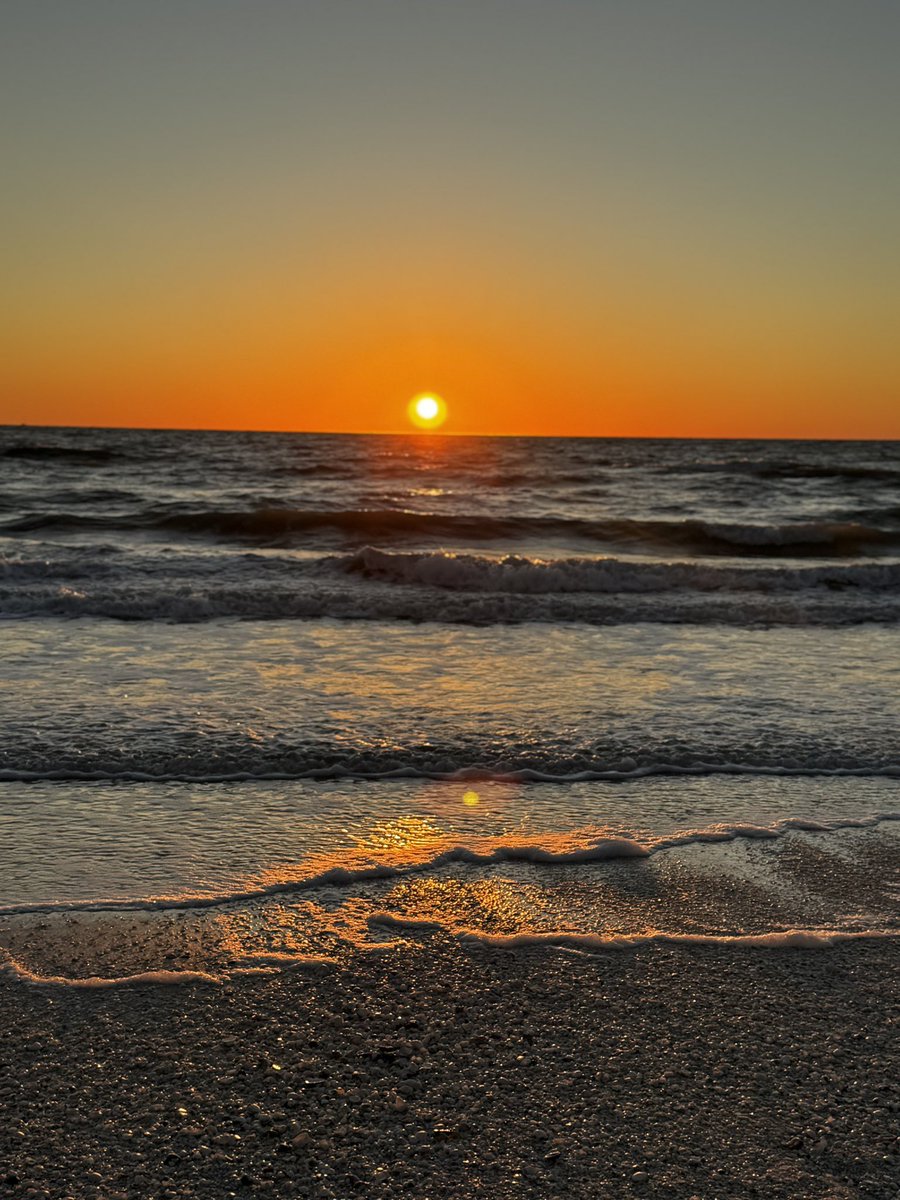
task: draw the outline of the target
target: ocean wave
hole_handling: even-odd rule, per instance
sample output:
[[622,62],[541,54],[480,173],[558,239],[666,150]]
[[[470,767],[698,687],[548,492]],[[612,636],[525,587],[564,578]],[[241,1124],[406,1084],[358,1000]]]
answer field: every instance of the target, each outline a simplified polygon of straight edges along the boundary
[[[862,585],[822,580],[818,587],[778,587],[742,592],[716,589],[669,591],[635,587],[606,592],[541,592],[537,586],[523,592],[417,586],[393,586],[390,581],[361,580],[358,588],[306,581],[292,587],[275,583],[218,585],[204,578],[156,583],[136,580],[131,583],[100,578],[75,573],[68,583],[0,581],[0,619],[25,618],[105,619],[189,624],[223,620],[260,621],[343,621],[433,623],[479,627],[525,623],[603,625],[662,624],[757,628],[774,626],[838,628],[863,623],[893,624],[900,620],[900,596],[890,582],[867,591]],[[41,571],[27,568],[36,580]]]
[[683,463],[665,463],[654,468],[655,473],[663,475],[703,475],[746,476],[762,479],[833,479],[838,482],[857,481],[900,482],[900,465],[857,464],[843,463],[811,462],[801,460],[726,459],[719,460]]
[[514,555],[498,559],[469,554],[440,552],[398,553],[367,547],[352,555],[332,561],[344,571],[382,580],[453,590],[517,594],[674,592],[678,591],[749,592],[800,591],[824,587],[834,589],[895,590],[900,583],[900,562],[808,567],[735,567],[689,562],[650,562],[616,558],[567,558],[543,560]]
[[877,548],[900,547],[900,531],[849,521],[819,521],[772,524],[683,520],[612,518],[595,520],[548,515],[498,516],[479,514],[427,512],[396,508],[332,510],[269,507],[245,510],[161,511],[109,514],[56,511],[33,512],[0,524],[0,534],[17,534],[53,530],[155,531],[164,533],[263,542],[284,542],[330,532],[354,542],[428,540],[464,543],[545,540],[577,541],[609,545],[629,545],[644,549],[718,555],[807,556],[846,556]]
[[[893,592],[900,584],[900,562],[886,559],[864,562],[821,564],[753,564],[684,559],[672,561],[625,556],[539,558],[518,554],[501,556],[449,551],[391,551],[368,545],[349,554],[294,555],[248,551],[240,553],[127,553],[123,548],[101,544],[74,546],[35,543],[18,553],[0,552],[0,581],[56,580],[64,586],[74,579],[108,576],[137,596],[149,580],[176,593],[197,596],[213,581],[222,595],[249,592],[264,585],[279,595],[272,613],[284,612],[285,594],[299,602],[304,591],[339,586],[338,579],[346,579],[345,587],[376,586],[370,589],[375,596],[394,584],[452,592],[499,593],[514,596],[593,594],[757,593],[762,594],[820,591]],[[221,615],[243,615],[238,609]]]
[[17,459],[43,461],[65,461],[73,464],[94,465],[111,461],[122,457],[121,452],[105,447],[77,447],[38,443],[19,443],[0,450],[0,456],[11,459]]
[[103,553],[103,547],[94,547],[89,554],[73,554],[57,558],[33,556],[0,555],[0,580],[10,582],[46,579],[51,580],[93,579],[114,573],[118,567],[107,557],[94,557]]
[[174,752],[171,748],[156,761],[105,761],[101,751],[92,763],[81,746],[75,759],[62,754],[55,763],[52,751],[45,747],[42,766],[0,766],[0,783],[62,782],[93,783],[203,783],[366,780],[371,781],[430,780],[465,782],[537,783],[626,782],[648,778],[732,776],[787,778],[900,778],[900,762],[880,756],[826,756],[812,750],[784,762],[756,758],[740,759],[691,756],[689,752],[680,759],[649,756],[640,761],[626,753],[603,762],[581,755],[548,757],[536,763],[533,756],[517,763],[514,754],[495,764],[453,760],[445,750],[418,756],[400,749],[336,754],[310,749],[305,754],[299,749],[271,758],[264,754],[239,765],[240,753],[235,747],[171,766]]

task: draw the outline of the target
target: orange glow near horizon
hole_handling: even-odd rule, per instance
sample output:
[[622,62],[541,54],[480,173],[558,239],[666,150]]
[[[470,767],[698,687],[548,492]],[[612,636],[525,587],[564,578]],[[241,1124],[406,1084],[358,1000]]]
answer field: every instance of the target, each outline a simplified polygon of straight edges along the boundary
[[[115,305],[111,295],[87,304],[77,293],[44,312],[24,303],[6,321],[0,367],[0,424],[115,426],[351,433],[410,433],[409,396],[419,397],[423,379],[453,401],[439,430],[442,434],[625,437],[900,438],[900,378],[894,358],[878,348],[878,327],[804,312],[782,329],[745,309],[739,323],[728,310],[713,311],[712,297],[700,293],[673,313],[662,295],[619,296],[617,303],[570,292],[568,307],[512,302],[504,290],[491,298],[473,265],[446,286],[425,327],[415,324],[379,278],[347,277],[328,306],[318,292],[319,312],[298,329],[299,294],[271,286],[267,302],[250,303],[267,290],[261,279],[253,297],[201,296],[208,279],[162,314],[164,298],[147,294],[138,309]],[[543,282],[522,280],[516,296],[560,290],[548,267]],[[425,433],[439,424],[413,418],[412,425]]]
[[[82,5],[17,5],[3,81],[17,129],[7,141],[0,218],[8,234],[0,302],[0,424],[409,434],[408,400],[425,386],[451,399],[441,433],[595,437],[900,438],[900,360],[897,345],[900,165],[895,153],[897,6],[829,5],[810,22],[802,5],[693,5],[675,22],[668,4],[523,5],[512,38],[503,5],[451,4],[268,5],[263,18],[230,4],[127,6],[87,0]],[[437,419],[412,417],[417,430],[437,429]]]

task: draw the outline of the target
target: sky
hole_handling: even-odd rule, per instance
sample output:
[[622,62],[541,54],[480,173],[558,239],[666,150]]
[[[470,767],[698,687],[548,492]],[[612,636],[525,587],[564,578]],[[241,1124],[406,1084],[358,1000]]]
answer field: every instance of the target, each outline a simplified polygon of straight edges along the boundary
[[372,431],[407,429],[407,403],[415,393],[436,392],[447,402],[446,432],[615,436],[900,437],[900,4],[890,0],[126,0],[5,0],[0,13],[0,238],[0,423]]

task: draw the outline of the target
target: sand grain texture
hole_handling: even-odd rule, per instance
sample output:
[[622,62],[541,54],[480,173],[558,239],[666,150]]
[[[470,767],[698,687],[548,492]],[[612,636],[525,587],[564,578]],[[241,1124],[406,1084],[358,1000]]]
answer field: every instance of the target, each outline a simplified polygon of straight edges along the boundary
[[354,956],[330,970],[249,978],[227,986],[133,987],[90,992],[0,982],[0,1196],[77,1200],[279,1198],[525,1196],[685,1198],[764,1197],[812,1200],[895,1200],[900,1191],[897,1027],[900,955],[896,941],[854,943],[817,951],[655,946],[594,956],[547,950],[519,953],[467,950],[432,939],[425,945]]

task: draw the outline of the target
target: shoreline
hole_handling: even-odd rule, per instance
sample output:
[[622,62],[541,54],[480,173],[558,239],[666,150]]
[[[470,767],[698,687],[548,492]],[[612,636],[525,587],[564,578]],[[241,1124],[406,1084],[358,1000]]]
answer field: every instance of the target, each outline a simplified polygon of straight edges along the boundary
[[617,1198],[633,1194],[680,1200],[754,1196],[814,1200],[895,1200],[898,1183],[900,947],[895,939],[848,942],[817,950],[706,945],[648,945],[614,954],[586,954],[557,949],[485,950],[431,937],[426,946],[415,944],[347,956],[335,965],[233,980],[223,985],[131,986],[97,990],[31,987],[0,977],[0,1195],[47,1200],[156,1196],[169,1200],[239,1197],[405,1197],[426,1200],[467,1195]]

